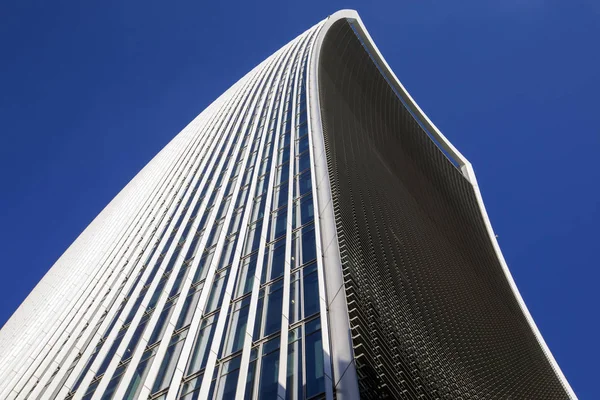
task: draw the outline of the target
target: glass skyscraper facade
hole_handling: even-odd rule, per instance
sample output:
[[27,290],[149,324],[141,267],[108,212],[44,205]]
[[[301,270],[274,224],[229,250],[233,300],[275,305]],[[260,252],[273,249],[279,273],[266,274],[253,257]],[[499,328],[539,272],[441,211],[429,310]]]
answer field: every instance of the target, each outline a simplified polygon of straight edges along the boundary
[[470,164],[428,120],[390,70],[354,10],[338,12],[308,30],[252,70],[192,121],[120,192],[61,257],[0,331],[0,399],[331,399],[386,398],[431,399],[527,398],[566,399],[575,397],[523,303],[493,235]]

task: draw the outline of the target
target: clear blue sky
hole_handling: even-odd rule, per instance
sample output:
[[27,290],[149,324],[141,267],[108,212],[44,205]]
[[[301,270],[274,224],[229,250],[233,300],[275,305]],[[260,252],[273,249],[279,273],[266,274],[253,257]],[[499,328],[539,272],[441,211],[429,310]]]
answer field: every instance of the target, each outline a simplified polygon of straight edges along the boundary
[[596,0],[509,0],[490,2],[467,0],[456,2],[426,0],[342,2],[313,1],[217,2],[185,1],[104,1],[100,2],[7,0],[0,2],[0,169],[2,184],[0,195],[0,326],[5,322],[52,264],[108,202],[176,133],[241,76],[298,34],[340,8],[357,8],[376,43],[402,82],[438,127],[474,165],[489,213],[506,258],[527,305],[563,371],[582,400],[598,398],[599,331],[600,167],[600,3]]

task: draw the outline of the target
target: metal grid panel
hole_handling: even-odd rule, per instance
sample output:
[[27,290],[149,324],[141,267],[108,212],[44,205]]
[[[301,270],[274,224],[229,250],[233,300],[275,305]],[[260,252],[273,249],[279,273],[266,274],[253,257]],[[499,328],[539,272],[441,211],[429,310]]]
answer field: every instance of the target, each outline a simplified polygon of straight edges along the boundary
[[564,399],[569,397],[553,370],[520,309],[503,272],[486,231],[472,186],[436,145],[402,103],[371,58],[347,21],[341,20],[330,28],[322,45],[319,68],[320,103],[332,192],[359,383],[362,398],[533,398]]

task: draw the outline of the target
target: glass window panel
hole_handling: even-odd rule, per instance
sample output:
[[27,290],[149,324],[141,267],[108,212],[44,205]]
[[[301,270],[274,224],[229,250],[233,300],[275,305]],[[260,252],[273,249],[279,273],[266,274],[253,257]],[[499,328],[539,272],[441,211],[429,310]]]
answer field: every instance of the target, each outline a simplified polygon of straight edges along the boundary
[[174,308],[174,305],[177,299],[177,298],[166,303],[160,315],[153,331],[147,344],[153,344],[159,340],[161,340],[163,334],[166,328],[167,324],[166,322],[168,321]]
[[267,288],[268,294],[265,313],[266,313],[265,326],[263,337],[276,332],[281,328],[282,309],[283,287],[283,279],[271,285]]
[[288,183],[286,182],[275,189],[273,203],[273,208],[275,209],[279,208],[284,205],[287,204],[289,187]]
[[298,154],[302,153],[307,150],[308,150],[309,146],[309,144],[308,135],[305,135],[296,141],[296,154]]
[[238,356],[227,362],[223,364],[221,377],[219,379],[218,389],[216,394],[215,399],[231,399],[235,398],[235,394],[237,385],[241,356]]
[[258,301],[253,335],[253,340],[255,341],[261,338],[261,330],[263,323],[263,317],[262,319],[263,313],[264,303],[265,289],[261,289],[259,293],[259,297]]
[[313,223],[294,232],[292,242],[292,268],[300,266],[316,259],[316,239]]
[[285,182],[289,180],[289,163],[286,162],[286,163],[278,167],[276,173],[275,180],[275,184],[277,185]]
[[213,248],[206,252],[205,252],[200,260],[193,278],[193,284],[197,283],[206,278],[207,273],[213,258],[215,249]]
[[238,231],[240,227],[243,215],[244,207],[237,209],[234,213],[231,220],[227,235],[230,235]]
[[[301,132],[300,133],[301,129],[302,131],[306,130],[307,126],[306,124],[307,120],[307,114],[304,112],[298,116],[296,123],[298,125],[302,125],[299,128],[299,136],[300,135],[305,133]],[[305,124],[303,125],[300,124]]]
[[140,362],[134,372],[124,396],[124,400],[133,400],[137,399],[142,387],[141,383],[144,381],[156,354],[156,347],[145,351]]
[[311,193],[310,195],[305,196],[298,200],[294,203],[293,216],[293,224],[292,229],[296,229],[296,228],[306,224],[314,220],[314,206],[313,199]]
[[246,201],[248,194],[249,187],[246,183],[246,185],[240,188],[236,202],[235,208],[237,208],[246,203]]
[[239,273],[238,273],[235,293],[235,297],[239,297],[251,291],[253,287],[254,281],[255,271],[258,257],[257,253],[253,254],[253,255],[242,260]]
[[229,205],[231,201],[231,196],[228,197],[222,200],[216,218],[221,218],[225,216],[229,207]]
[[214,225],[208,238],[207,244],[206,247],[210,247],[214,245],[218,241],[223,225],[224,221],[225,220],[221,219]]
[[290,138],[291,136],[289,131],[286,131],[284,134],[280,135],[280,140],[279,147],[280,149],[290,145]]
[[265,175],[260,178],[259,179],[256,186],[255,197],[257,197],[262,195],[266,193],[266,189],[268,182],[268,177],[269,176]]
[[152,394],[168,387],[176,367],[177,362],[187,335],[187,330],[178,334],[177,334],[172,337],[158,372],[152,389]]
[[219,312],[213,315],[204,319],[201,323],[195,342],[192,356],[188,365],[187,372],[186,374],[189,375],[205,367],[208,356],[209,350],[213,337]]
[[189,263],[185,263],[181,268],[177,275],[177,276],[169,293],[169,298],[179,293],[183,282],[189,271],[190,264]]
[[175,328],[177,330],[181,328],[190,324],[197,306],[201,293],[204,284],[200,284],[200,285],[196,287],[191,289],[192,291],[186,298]]
[[310,170],[308,170],[296,177],[296,184],[294,188],[295,192],[293,197],[298,197],[310,192],[312,188]]
[[155,289],[147,307],[147,309],[151,309],[154,308],[162,294],[163,289],[166,284],[169,275],[162,277],[159,283]]
[[287,207],[283,207],[283,208],[273,213],[272,217],[273,223],[272,221],[273,230],[271,240],[274,240],[285,234],[286,230],[287,214]]
[[291,274],[290,291],[290,299],[289,320],[290,324],[297,322],[300,318],[301,309],[300,292],[300,280],[299,276],[301,272],[297,271]]
[[128,329],[123,327],[119,332],[108,352],[103,361],[100,367],[96,373],[96,377],[97,376],[104,374],[108,366],[112,360],[114,355],[116,352],[124,336]]
[[231,308],[229,327],[229,331],[226,338],[224,350],[222,356],[226,356],[242,349],[245,337],[246,326],[247,322],[250,303],[250,295],[244,299],[233,304]]
[[303,284],[304,316],[306,317],[311,315],[319,311],[319,298],[318,279],[318,275],[316,269],[314,271],[310,272],[309,266],[303,269],[304,278],[303,276]]
[[248,368],[248,372],[246,380],[245,390],[244,395],[244,399],[252,399],[252,396],[254,384],[256,368],[257,361],[255,360],[251,361]]
[[101,400],[110,400],[112,397],[122,378],[126,368],[127,368],[128,364],[126,364],[117,368],[117,369],[108,384],[102,395]]
[[[298,339],[288,345],[287,370],[286,399],[291,400],[298,400],[303,399],[302,393],[303,385],[302,351],[302,339]],[[296,330],[300,330],[298,327]]]
[[226,269],[216,274],[213,283],[209,296],[206,307],[205,312],[207,314],[215,310],[221,306],[222,299],[225,291],[225,287],[226,279],[228,275],[230,268],[226,268]]
[[217,268],[222,268],[228,265],[231,265],[233,261],[235,253],[234,253],[237,242],[238,236],[234,236],[228,239],[227,238],[224,248],[222,252],[221,259]]
[[301,172],[309,168],[310,166],[310,158],[309,153],[308,151],[301,154],[297,157],[297,167],[296,172]]
[[305,340],[306,344],[305,354],[306,356],[306,397],[309,398],[325,391],[324,372],[324,364],[322,343],[320,330],[307,335]]
[[180,399],[183,400],[199,400],[199,393],[204,374],[200,374],[200,375],[184,383],[183,382]]
[[253,204],[252,213],[250,219],[250,223],[254,222],[260,218],[262,218],[264,215],[266,199],[266,195],[262,195],[262,196],[255,200]]
[[133,352],[134,352],[141,337],[150,318],[150,314],[146,314],[148,315],[144,315],[142,319],[136,328],[134,332],[122,357],[122,361],[132,356]]
[[286,241],[283,239],[269,245],[269,265],[268,274],[266,273],[263,274],[263,281],[266,282],[277,278],[283,275],[285,263],[285,248]]
[[244,254],[248,254],[256,250],[259,246],[261,242],[261,238],[262,220],[259,220],[258,222],[248,227],[248,233],[246,238],[246,242],[244,246]]
[[[279,351],[278,349],[262,357],[261,369],[259,379],[258,400],[269,400],[277,398],[278,382]],[[278,337],[276,341],[280,341]]]
[[248,185],[251,181],[254,169],[254,166],[249,166],[244,173],[244,177],[243,180],[242,185]]

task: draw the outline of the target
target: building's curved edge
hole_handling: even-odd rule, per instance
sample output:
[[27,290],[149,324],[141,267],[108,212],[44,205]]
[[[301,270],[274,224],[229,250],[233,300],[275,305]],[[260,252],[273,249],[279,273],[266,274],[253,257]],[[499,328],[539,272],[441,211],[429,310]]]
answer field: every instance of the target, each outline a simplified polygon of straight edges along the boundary
[[[332,199],[323,142],[318,82],[318,66],[323,41],[330,27],[339,20],[346,19],[351,23],[387,77],[412,113],[417,116],[441,148],[457,162],[463,174],[473,187],[481,214],[489,237],[510,287],[537,340],[560,381],[572,399],[578,399],[543,338],[520,293],[505,260],[488,216],[472,165],[452,144],[440,131],[421,109],[398,79],[371,38],[357,11],[345,8],[329,16],[314,44],[315,48],[309,66],[310,120],[312,130],[320,140],[313,141],[316,156],[314,160],[318,183],[318,197],[320,224],[323,231],[323,256],[328,267],[326,273],[331,337],[336,339],[332,344],[332,359],[334,370],[334,386],[343,399],[356,398],[351,394],[358,389],[357,384],[352,382],[351,375],[356,381],[356,372],[353,359],[352,340],[350,335],[335,335],[337,329],[339,333],[349,328],[347,306],[345,296],[338,296],[343,285],[340,256],[336,238],[335,222],[332,205]],[[346,360],[342,353],[335,351],[336,347],[340,350],[346,350],[349,345],[352,360]],[[331,268],[331,265],[339,265],[341,268]],[[345,314],[345,322],[339,314]]]
[[356,400],[360,399],[350,325],[349,314],[345,292],[342,266],[334,214],[332,194],[325,148],[319,91],[319,62],[323,41],[330,27],[340,19],[358,16],[356,11],[340,11],[329,17],[321,28],[311,50],[311,54],[307,68],[307,105],[310,135],[312,141],[314,178],[316,182],[316,200],[315,219],[319,221],[321,246],[325,276],[326,298],[328,314],[329,334],[331,341],[331,353],[330,357],[333,373],[333,387],[337,399],[344,400]]

